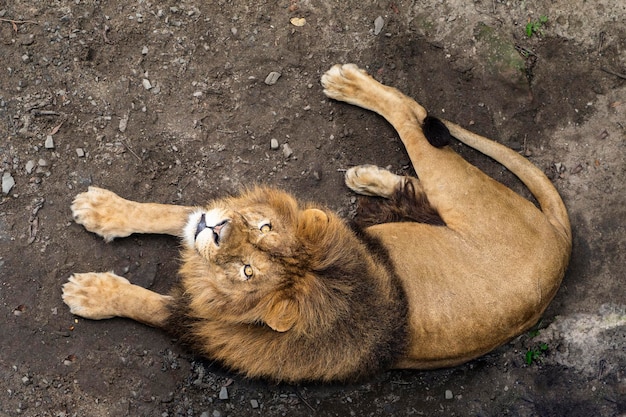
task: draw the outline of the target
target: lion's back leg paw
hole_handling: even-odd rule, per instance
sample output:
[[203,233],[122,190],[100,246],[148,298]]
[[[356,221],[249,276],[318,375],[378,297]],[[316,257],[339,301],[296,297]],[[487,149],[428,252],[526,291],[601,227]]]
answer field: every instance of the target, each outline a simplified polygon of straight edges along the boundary
[[393,195],[396,190],[401,187],[404,181],[404,177],[392,173],[385,169],[372,165],[361,165],[350,168],[345,175],[345,182],[348,187],[359,194],[371,196],[376,196],[388,198]]
[[324,93],[331,98],[342,101],[350,101],[350,98],[357,97],[362,90],[373,80],[367,73],[353,64],[337,64],[330,68],[326,73],[322,75],[321,82],[324,88]]
[[128,280],[112,273],[82,273],[72,275],[62,288],[62,298],[65,304],[69,306],[72,313],[82,317],[96,320],[114,317],[119,315],[117,309],[117,303],[120,293],[125,287],[131,285]]

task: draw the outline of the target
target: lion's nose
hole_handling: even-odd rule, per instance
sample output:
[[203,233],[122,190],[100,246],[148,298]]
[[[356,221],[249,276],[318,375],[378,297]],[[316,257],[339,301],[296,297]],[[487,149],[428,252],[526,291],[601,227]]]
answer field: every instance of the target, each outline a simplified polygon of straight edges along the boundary
[[228,224],[228,220],[224,220],[218,224],[214,226],[209,226],[213,233],[214,242],[218,247],[219,245],[221,240],[222,234],[222,229]]

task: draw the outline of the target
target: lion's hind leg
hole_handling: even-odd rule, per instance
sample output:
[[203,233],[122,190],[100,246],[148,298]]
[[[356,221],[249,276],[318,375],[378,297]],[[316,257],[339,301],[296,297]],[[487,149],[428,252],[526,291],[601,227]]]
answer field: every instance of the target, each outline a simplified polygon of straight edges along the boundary
[[64,285],[62,297],[65,304],[69,306],[72,313],[85,318],[96,320],[106,319],[114,317],[126,317],[156,327],[163,327],[169,316],[169,306],[172,301],[172,297],[159,294],[136,285],[131,284],[128,280],[112,273],[84,273],[72,275]]
[[366,227],[378,224],[396,222],[417,222],[435,225],[441,225],[445,224],[437,212],[430,203],[418,179],[413,177],[396,175],[386,170],[373,165],[362,165],[351,168],[346,172],[345,181],[348,187],[360,194],[379,198],[359,198],[355,222],[361,227]]

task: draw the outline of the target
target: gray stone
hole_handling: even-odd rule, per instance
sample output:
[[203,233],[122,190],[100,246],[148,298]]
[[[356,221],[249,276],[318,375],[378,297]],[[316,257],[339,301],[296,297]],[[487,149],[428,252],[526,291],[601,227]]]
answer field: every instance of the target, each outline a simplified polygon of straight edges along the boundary
[[226,387],[222,387],[220,390],[219,395],[219,399],[222,400],[228,400],[229,398],[228,391]]
[[31,160],[30,160],[26,162],[25,168],[27,173],[30,174],[32,173],[36,165],[35,161]]
[[283,154],[285,158],[288,158],[292,156],[293,155],[293,151],[287,143],[286,143],[284,144],[283,145]]
[[47,135],[44,146],[45,146],[46,149],[54,149],[55,147],[53,137],[52,135]]
[[281,73],[273,71],[268,74],[268,75],[265,79],[265,84],[269,85],[273,85],[276,84],[276,83],[281,76]]
[[129,115],[127,114],[120,119],[119,126],[119,131],[122,133],[124,133],[127,128],[128,121],[129,119]]
[[3,176],[2,177],[2,191],[4,195],[8,194],[15,184],[15,180],[9,172],[4,172]]
[[377,35],[380,33],[384,25],[384,19],[380,16],[379,16],[375,19],[374,24],[374,34]]

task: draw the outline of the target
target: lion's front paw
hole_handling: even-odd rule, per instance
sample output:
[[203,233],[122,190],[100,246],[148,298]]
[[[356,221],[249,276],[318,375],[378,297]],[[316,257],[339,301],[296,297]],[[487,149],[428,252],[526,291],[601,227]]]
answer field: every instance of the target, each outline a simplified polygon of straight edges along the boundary
[[124,286],[131,285],[128,280],[112,273],[84,273],[72,275],[62,288],[62,298],[65,304],[69,306],[72,313],[85,318],[97,320],[111,318],[119,315],[117,308],[117,301]]
[[78,194],[75,198],[71,206],[73,217],[76,222],[83,225],[86,229],[103,237],[107,242],[119,237],[124,237],[131,234],[132,230],[128,229],[126,219],[129,202],[110,191],[95,187],[89,187],[88,191]]
[[351,102],[351,99],[356,97],[361,90],[366,87],[368,82],[373,81],[369,75],[354,64],[337,64],[332,67],[324,74],[322,75],[321,82],[324,89],[324,93],[329,97],[337,100]]
[[345,182],[348,187],[357,193],[371,196],[390,197],[403,182],[403,177],[392,173],[385,169],[372,165],[361,165],[350,168],[345,175]]

